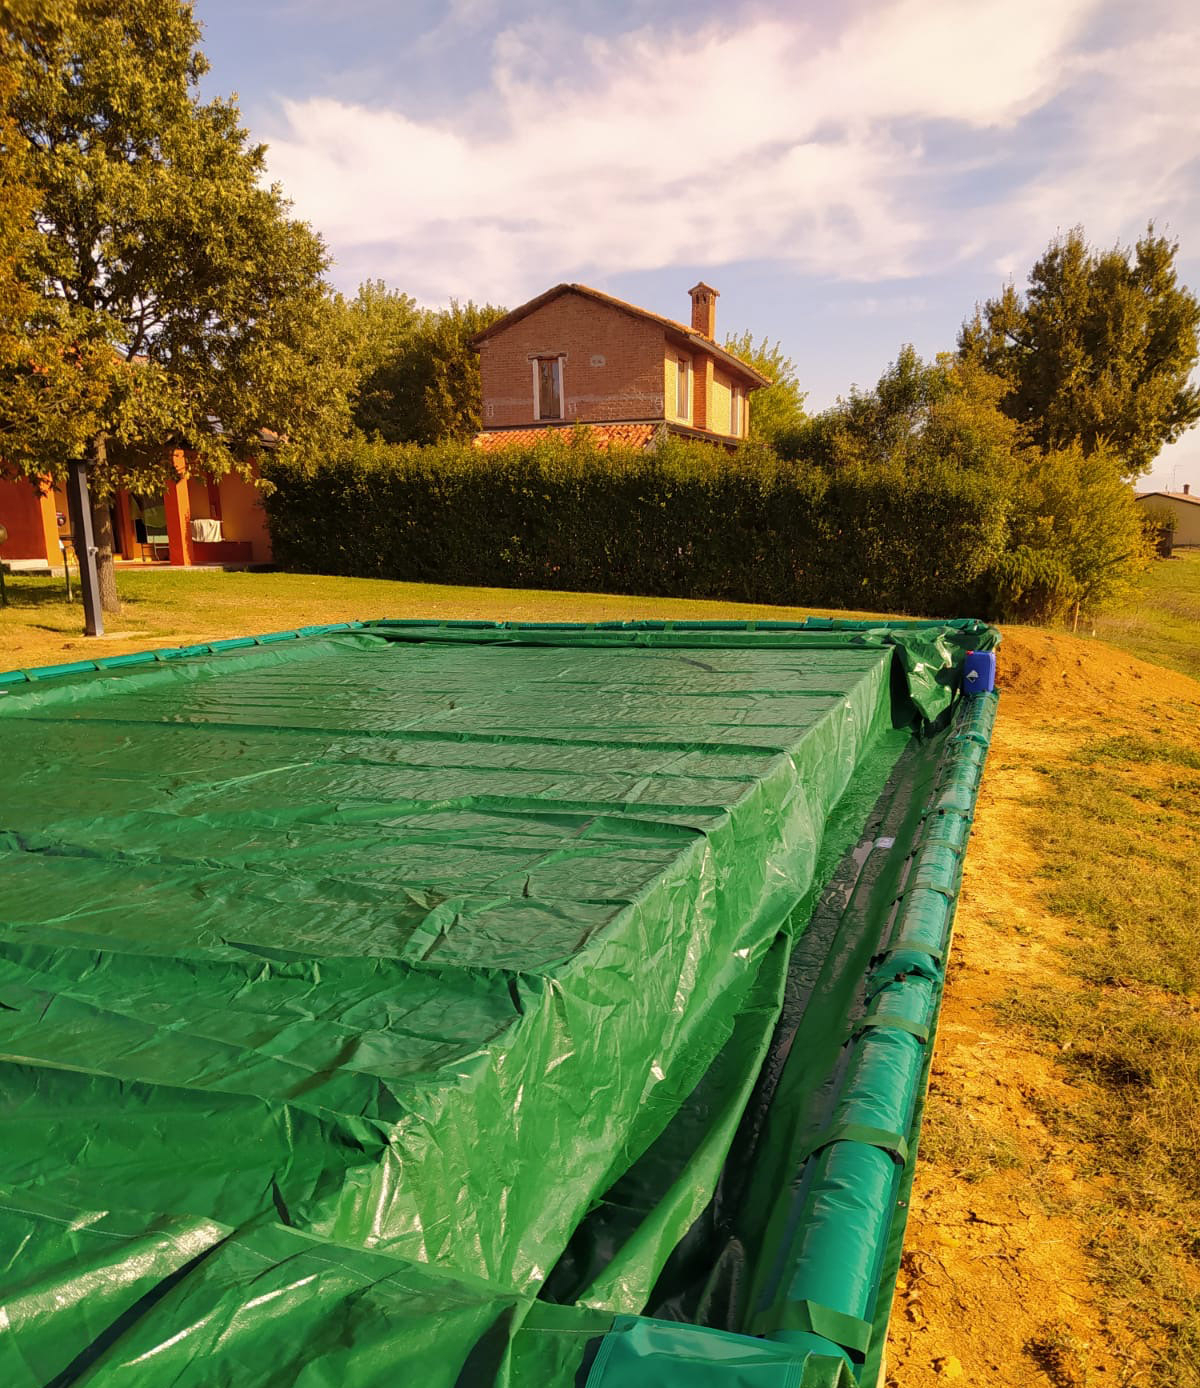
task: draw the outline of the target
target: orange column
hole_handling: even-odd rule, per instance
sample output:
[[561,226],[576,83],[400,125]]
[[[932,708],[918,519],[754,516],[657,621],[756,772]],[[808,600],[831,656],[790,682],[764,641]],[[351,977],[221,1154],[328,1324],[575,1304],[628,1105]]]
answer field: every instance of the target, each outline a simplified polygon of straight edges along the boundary
[[56,502],[53,491],[47,481],[47,491],[39,496],[40,521],[44,540],[46,558],[49,564],[54,566],[64,561],[60,547]]
[[191,512],[187,476],[181,454],[177,451],[175,457],[175,466],[180,478],[166,488],[164,499],[169,546],[170,562],[173,566],[190,566],[193,562],[191,531]]
[[135,557],[136,549],[129,491],[122,488],[117,491],[115,499],[115,508],[117,524],[117,545],[122,556],[127,559]]

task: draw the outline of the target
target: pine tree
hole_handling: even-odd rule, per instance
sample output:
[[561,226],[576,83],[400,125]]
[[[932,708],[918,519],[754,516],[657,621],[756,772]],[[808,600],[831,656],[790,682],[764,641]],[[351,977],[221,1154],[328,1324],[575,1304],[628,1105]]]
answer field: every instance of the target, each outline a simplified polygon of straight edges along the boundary
[[1152,225],[1133,248],[1093,252],[1079,228],[1054,241],[1032,269],[1024,297],[1011,285],[976,311],[959,333],[959,356],[1002,376],[1010,387],[1003,408],[1026,427],[1033,442],[1046,451],[1079,445],[1085,456],[1108,450],[1126,477],[1147,472],[1161,449],[1200,420],[1200,391],[1188,381],[1199,356],[1200,304],[1189,290],[1179,284],[1175,267],[1178,245],[1156,234]]

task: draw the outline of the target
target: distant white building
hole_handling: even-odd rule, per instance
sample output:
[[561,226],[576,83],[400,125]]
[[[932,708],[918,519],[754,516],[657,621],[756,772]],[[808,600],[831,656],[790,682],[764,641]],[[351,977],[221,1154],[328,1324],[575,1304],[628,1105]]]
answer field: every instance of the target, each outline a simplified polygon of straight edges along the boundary
[[1140,506],[1155,511],[1169,512],[1175,519],[1173,542],[1175,547],[1200,546],[1200,496],[1191,495],[1189,485],[1185,484],[1181,492],[1159,491],[1136,493],[1136,501]]

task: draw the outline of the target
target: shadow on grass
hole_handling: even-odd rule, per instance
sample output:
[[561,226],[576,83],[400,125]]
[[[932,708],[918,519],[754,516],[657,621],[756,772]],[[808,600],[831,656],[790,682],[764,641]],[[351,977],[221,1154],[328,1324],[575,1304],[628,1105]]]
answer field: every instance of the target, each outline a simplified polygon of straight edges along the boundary
[[[66,589],[61,579],[32,580],[25,578],[17,578],[6,575],[7,607],[16,609],[27,608],[39,608],[51,605],[67,605]],[[77,585],[73,581],[71,605],[79,605],[80,599]]]
[[[31,577],[24,575],[5,575],[5,585],[8,609],[39,609],[56,605],[82,609],[81,591],[77,577],[73,575],[69,605],[63,579],[54,577]],[[139,604],[145,601],[141,596],[131,594],[124,588],[119,586],[119,594],[122,606]]]

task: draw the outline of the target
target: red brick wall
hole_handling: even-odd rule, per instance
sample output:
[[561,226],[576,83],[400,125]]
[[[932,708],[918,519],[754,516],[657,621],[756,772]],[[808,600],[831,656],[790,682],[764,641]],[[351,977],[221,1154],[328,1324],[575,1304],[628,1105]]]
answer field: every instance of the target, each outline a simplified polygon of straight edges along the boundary
[[664,418],[664,329],[650,321],[640,320],[580,295],[569,293],[556,298],[480,345],[484,428],[525,426],[534,423],[531,357],[565,355],[563,370],[564,420],[571,421],[651,420]]
[[694,354],[693,365],[693,426],[698,429],[711,430],[714,426],[710,417],[713,391],[714,365],[712,357],[707,352],[699,351]]

